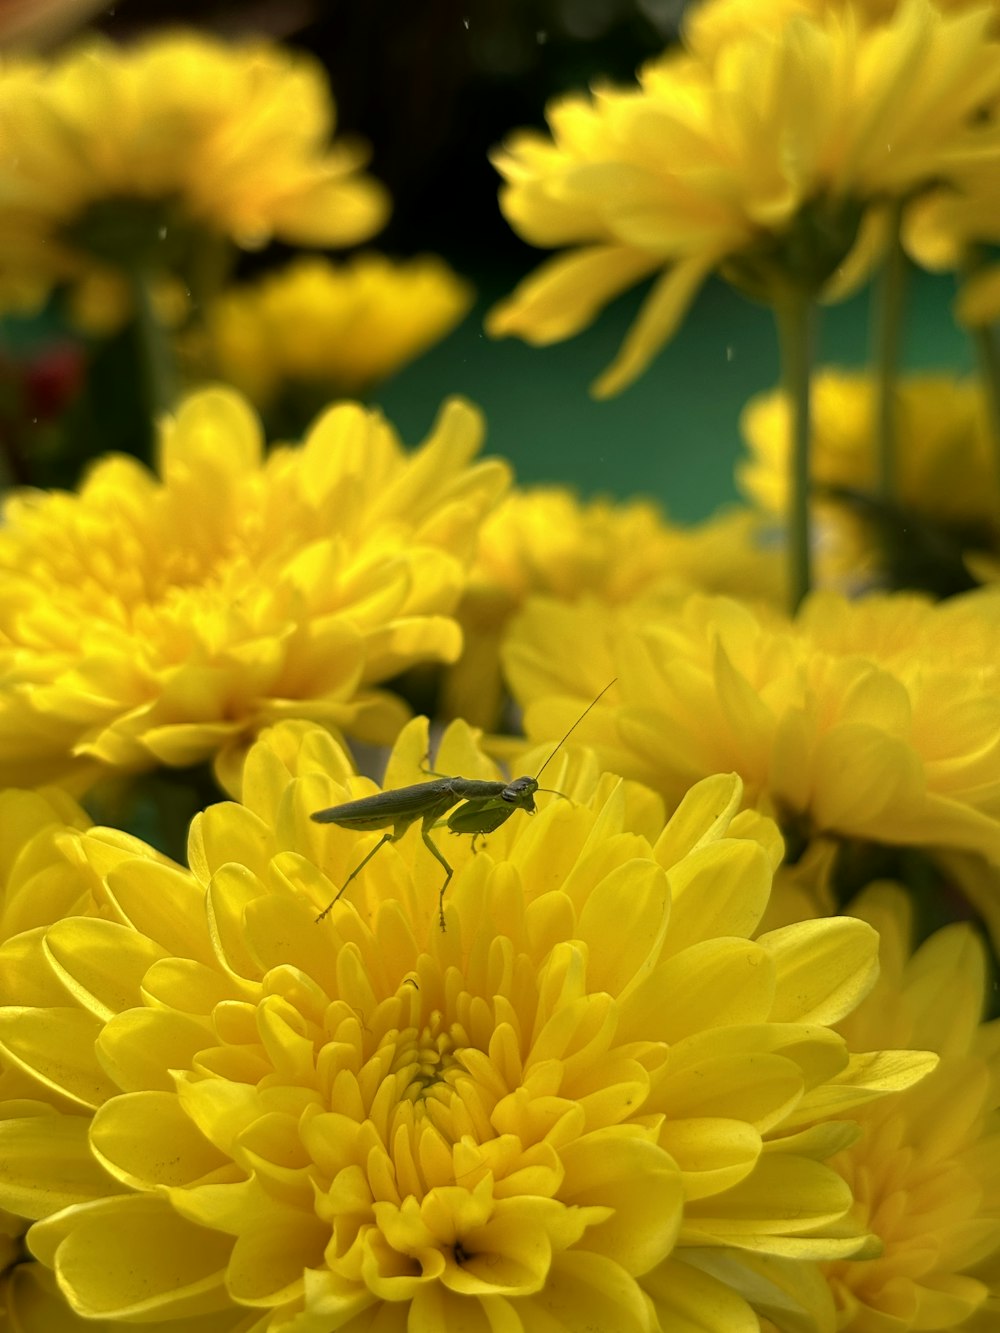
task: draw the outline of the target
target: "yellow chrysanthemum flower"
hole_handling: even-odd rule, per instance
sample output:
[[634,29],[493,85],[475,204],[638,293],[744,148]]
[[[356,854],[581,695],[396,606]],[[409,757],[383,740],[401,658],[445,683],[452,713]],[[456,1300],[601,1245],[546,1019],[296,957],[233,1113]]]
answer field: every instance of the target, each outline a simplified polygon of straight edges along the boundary
[[[653,501],[636,500],[620,503],[605,498],[582,502],[567,488],[542,486],[513,490],[481,525],[476,556],[457,615],[465,633],[462,657],[445,675],[443,711],[488,728],[497,727],[503,693],[501,649],[511,619],[532,595],[547,594],[567,603],[593,597],[612,607],[642,598],[653,606],[688,591],[718,592],[780,607],[787,604],[788,565],[782,528],[765,515],[736,505],[690,527],[671,523]],[[816,559],[822,586],[842,587],[858,565],[858,545],[832,524],[816,524]]]
[[814,18],[832,5],[821,0],[699,0],[685,7],[681,31],[684,44],[699,57],[711,61],[728,43],[741,40],[749,33],[765,31],[778,32],[794,17]]
[[217,765],[231,769],[242,747],[262,725],[288,715],[307,716],[375,740],[390,741],[407,715],[398,700],[374,687],[416,662],[457,659],[462,635],[451,615],[461,593],[478,523],[505,488],[509,471],[500,461],[471,462],[483,435],[479,413],[457,400],[447,405],[424,446],[408,455],[380,414],[350,403],[333,407],[315,423],[302,446],[274,448],[265,459],[259,424],[243,400],[229,390],[209,390],[191,397],[163,427],[158,476],[128,457],[99,461],[77,494],[24,492],[8,501],[0,537],[0,774],[5,782],[27,785],[96,770],[140,771],[160,764],[186,765],[217,755]]
[[[773,825],[739,813],[739,780],[719,776],[694,789],[666,825],[655,796],[561,755],[553,777],[574,799],[542,796],[534,819],[517,811],[475,855],[467,838],[448,843],[455,873],[446,901],[447,931],[437,925],[439,868],[416,832],[380,852],[320,926],[315,920],[372,838],[310,821],[315,809],[368,790],[325,731],[285,722],[253,747],[243,776],[243,805],[212,805],[192,826],[190,874],[110,829],[66,837],[62,852],[92,903],[89,911],[16,936],[0,948],[0,1051],[34,1083],[47,1112],[18,1134],[0,1117],[0,1204],[34,1221],[26,1242],[82,1316],[244,1333],[319,1333],[503,1328],[513,1333],[674,1333],[685,1326],[732,1333],[780,1310],[800,1329],[828,1328],[828,1291],[812,1279],[813,1263],[864,1252],[866,1235],[844,1222],[852,1196],[823,1160],[844,1145],[851,1109],[925,1075],[934,1057],[895,1051],[851,1057],[829,1025],[844,1019],[873,983],[878,937],[863,921],[811,921],[753,939],[778,849]],[[388,766],[390,787],[421,775],[427,723],[408,726]],[[461,724],[447,734],[437,763],[468,774],[491,772]]]
[[519,234],[537,247],[574,247],[541,267],[489,316],[488,330],[545,344],[571,336],[590,323],[608,300],[647,276],[660,274],[617,358],[594,386],[600,396],[615,393],[634,380],[673,333],[707,274],[714,269],[756,294],[773,298],[790,283],[816,291],[845,264],[866,208],[875,201],[908,196],[945,176],[952,156],[989,134],[974,122],[979,109],[1000,91],[1000,46],[987,37],[991,15],[983,9],[945,16],[928,0],[904,0],[887,24],[862,27],[850,10],[794,17],[777,28],[756,28],[725,44],[711,61],[675,52],[645,67],[635,90],[595,89],[591,97],[571,96],[554,101],[547,112],[553,138],[519,131],[493,159],[502,176],[501,207]]
[[[821,17],[825,13],[850,11],[852,18],[862,23],[878,24],[891,20],[900,0],[699,0],[685,8],[683,19],[682,35],[686,45],[702,57],[712,59],[729,42],[740,39],[748,32],[766,29],[778,31],[795,16]],[[1000,8],[996,0],[932,0],[941,12],[982,9],[990,5],[996,10]]]
[[566,601],[590,594],[612,604],[631,598],[672,577],[673,555],[678,543],[657,504],[638,500],[620,505],[604,498],[582,503],[567,487],[516,488],[488,517],[480,530],[474,562],[458,613],[463,630],[463,656],[447,674],[444,685],[444,712],[487,727],[496,726],[503,692],[500,664],[500,644],[511,617],[532,592],[548,592]]
[[320,257],[303,257],[254,283],[229,289],[208,310],[204,335],[204,359],[215,376],[236,386],[260,406],[266,406],[281,389],[300,385],[323,390],[327,397],[362,395],[438,341],[462,319],[472,305],[472,288],[442,260],[430,255],[400,263],[370,252],[337,266]]
[[511,631],[504,657],[514,696],[524,705],[527,733],[535,741],[559,736],[613,677],[619,682],[588,717],[580,731],[610,769],[647,783],[674,803],[693,782],[710,773],[735,769],[744,781],[748,801],[773,811],[798,843],[826,835],[881,844],[969,850],[1000,863],[1000,595],[984,590],[935,605],[917,596],[887,595],[851,602],[831,593],[813,595],[795,621],[736,601],[692,595],[667,608],[644,605],[611,609],[592,603],[569,606],[540,598],[530,603]]
[[862,1262],[840,1261],[825,1267],[843,1333],[906,1333],[910,1330],[964,1330],[968,1333],[990,1333],[1000,1318],[1000,1023],[980,1024],[987,990],[988,961],[980,941],[967,924],[954,924],[933,934],[911,957],[911,901],[896,886],[882,885],[868,890],[849,910],[878,929],[880,940],[880,978],[872,992],[838,1027],[853,1051],[895,1046],[932,1050],[940,1056],[939,1066],[917,1087],[859,1110],[862,1136],[833,1159],[853,1188],[857,1221],[880,1237],[882,1253]]
[[90,286],[109,302],[121,269],[138,264],[159,269],[182,262],[204,234],[229,237],[243,247],[258,248],[276,236],[293,243],[323,246],[353,244],[378,231],[388,213],[385,191],[358,170],[367,156],[359,144],[340,142],[330,147],[334,110],[323,71],[308,56],[265,43],[234,48],[200,33],[157,35],[126,49],[91,40],[48,63],[13,60],[0,73],[0,301],[5,308],[37,308],[56,284],[77,284],[81,307],[92,305]]
[[988,255],[1000,240],[998,213],[1000,198],[996,153],[1000,148],[1000,131],[994,126],[991,143],[983,151],[970,153],[957,164],[948,186],[919,201],[908,215],[904,236],[908,250],[921,265],[932,270],[965,270],[955,306],[955,315],[960,323],[974,328],[994,323],[1000,316],[1000,266],[992,262],[977,263],[974,268],[965,262],[982,248]]
[[655,502],[641,499],[619,502],[604,498],[581,501],[566,487],[540,486],[513,490],[482,524],[477,545],[477,556],[466,601],[505,600],[504,614],[523,604],[529,596],[540,591],[570,602],[588,594],[612,604],[624,603],[658,588],[738,592],[779,600],[780,558],[776,557],[772,532],[754,511],[733,507],[700,523],[685,526],[670,522]]
[[[476,556],[457,616],[464,630],[463,655],[445,676],[444,712],[486,727],[496,727],[503,692],[500,650],[510,620],[532,594],[546,594],[570,603],[590,596],[614,606],[642,597],[654,600],[693,590],[720,592],[784,605],[787,565],[780,533],[769,520],[749,510],[734,507],[703,522],[686,527],[671,523],[653,501],[617,502],[602,498],[584,502],[565,487],[541,486],[513,490],[489,516],[479,531]],[[831,565],[823,551],[824,568]]]
[[[964,544],[994,547],[1000,518],[1000,486],[987,406],[978,380],[939,374],[901,376],[896,385],[894,437],[898,442],[897,497],[901,509],[926,518],[960,536]],[[864,373],[827,369],[815,375],[812,392],[810,458],[813,484],[820,488],[817,505],[827,511],[827,520],[845,521],[851,509],[843,503],[824,503],[822,487],[838,487],[870,495],[876,490],[876,387],[872,377]],[[744,493],[766,512],[778,515],[786,513],[791,426],[787,400],[778,390],[753,397],[742,413],[740,426],[751,456],[736,469]],[[872,543],[862,541],[863,525],[856,525],[859,551]]]

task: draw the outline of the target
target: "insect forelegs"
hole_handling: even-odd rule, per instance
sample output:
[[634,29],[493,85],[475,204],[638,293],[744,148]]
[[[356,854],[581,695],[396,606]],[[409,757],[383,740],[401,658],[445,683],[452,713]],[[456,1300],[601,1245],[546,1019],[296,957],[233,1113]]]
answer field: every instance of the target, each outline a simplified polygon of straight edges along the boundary
[[334,897],[315,919],[317,923],[325,918],[350,884],[367,864],[384,845],[393,840],[394,833],[386,833],[365,856],[350,874]]
[[[443,907],[444,895],[453,874],[453,869],[435,844],[429,836],[429,826],[426,819],[421,827],[421,834],[425,844],[436,859],[447,872],[439,893],[439,917],[440,927],[443,932],[446,928]],[[429,825],[434,828],[434,823]]]

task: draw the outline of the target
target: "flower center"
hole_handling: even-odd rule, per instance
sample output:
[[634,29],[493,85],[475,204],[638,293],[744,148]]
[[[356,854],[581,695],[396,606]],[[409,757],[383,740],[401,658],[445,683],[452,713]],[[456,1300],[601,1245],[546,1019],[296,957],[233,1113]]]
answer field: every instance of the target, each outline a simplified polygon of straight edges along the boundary
[[444,1016],[436,1010],[422,1029],[410,1028],[400,1034],[392,1072],[398,1076],[409,1077],[401,1096],[422,1111],[424,1100],[440,1088],[443,1093],[450,1092],[454,1078],[466,1072],[456,1052],[470,1043],[459,1023],[446,1024]]
[[855,1196],[854,1219],[877,1235],[884,1245],[882,1254],[865,1263],[841,1261],[824,1266],[835,1290],[841,1286],[875,1309],[891,1298],[898,1280],[917,1281],[936,1267],[940,1248],[935,1238],[967,1223],[969,1212],[976,1207],[976,1192],[966,1174],[952,1162],[927,1162],[908,1140],[899,1118],[890,1116],[880,1125],[869,1125],[866,1143],[867,1152],[844,1172]]
[[191,222],[179,200],[167,197],[142,198],[120,195],[96,201],[62,229],[65,240],[103,262],[126,269],[137,264],[162,269],[167,263],[175,263],[189,252],[193,241]]

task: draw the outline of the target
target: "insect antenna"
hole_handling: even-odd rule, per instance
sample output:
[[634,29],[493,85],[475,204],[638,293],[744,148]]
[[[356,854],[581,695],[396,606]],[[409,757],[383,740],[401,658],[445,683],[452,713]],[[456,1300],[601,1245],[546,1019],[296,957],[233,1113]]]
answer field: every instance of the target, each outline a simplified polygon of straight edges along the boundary
[[536,781],[541,775],[545,769],[568,739],[573,732],[600,700],[616,682],[618,678],[613,678],[600,692],[573,723],[549,755],[535,776]]

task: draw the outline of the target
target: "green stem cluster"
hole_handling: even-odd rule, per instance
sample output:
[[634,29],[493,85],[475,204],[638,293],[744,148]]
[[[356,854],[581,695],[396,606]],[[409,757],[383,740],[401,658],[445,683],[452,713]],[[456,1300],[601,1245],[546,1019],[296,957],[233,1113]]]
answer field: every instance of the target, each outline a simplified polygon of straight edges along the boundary
[[791,454],[789,464],[789,490],[787,523],[789,570],[788,587],[791,613],[795,614],[810,589],[812,582],[812,560],[810,526],[810,495],[811,373],[814,350],[816,308],[812,293],[802,288],[787,287],[775,301],[774,309],[777,326],[783,387],[791,418]]
[[984,325],[971,331],[988,414],[988,419],[994,451],[994,463],[998,488],[1000,488],[1000,346],[994,326]]
[[170,334],[157,315],[152,291],[153,275],[148,268],[134,266],[129,274],[134,310],[134,321],[142,368],[145,392],[150,419],[155,422],[163,413],[171,410],[176,402],[178,389],[176,368]]
[[[994,450],[994,462],[997,483],[1000,488],[1000,348],[995,325],[975,325],[969,330],[974,350],[988,416],[988,422]],[[968,246],[961,267],[961,277],[966,283],[975,276],[983,266],[983,254],[978,246]]]
[[897,450],[895,404],[910,265],[902,244],[901,229],[904,201],[898,200],[892,204],[889,221],[889,244],[875,299],[872,342],[875,367],[875,447],[876,451],[875,494],[877,499],[886,504],[895,502],[897,490]]

